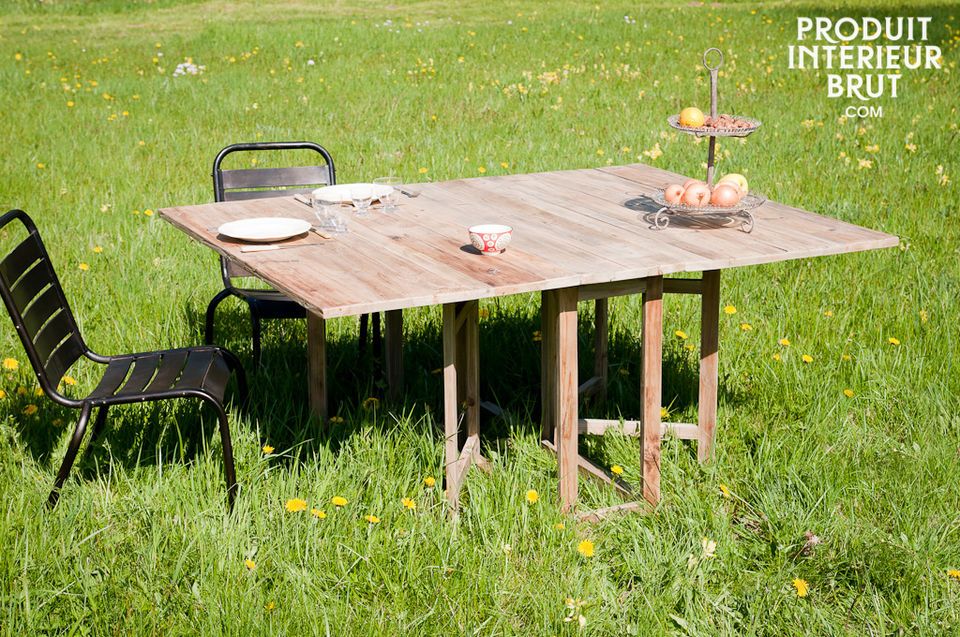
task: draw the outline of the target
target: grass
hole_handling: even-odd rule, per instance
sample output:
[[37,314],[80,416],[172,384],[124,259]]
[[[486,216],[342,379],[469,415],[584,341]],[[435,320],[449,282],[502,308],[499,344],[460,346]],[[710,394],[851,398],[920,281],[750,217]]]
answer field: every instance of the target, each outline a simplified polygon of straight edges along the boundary
[[[506,409],[483,426],[495,472],[470,474],[459,521],[447,521],[440,485],[428,489],[423,478],[442,475],[442,444],[438,431],[440,342],[437,307],[407,312],[406,390],[403,404],[366,402],[383,390],[370,360],[357,360],[355,318],[330,322],[336,422],[316,423],[306,416],[302,323],[268,324],[251,409],[230,415],[242,489],[234,516],[226,517],[215,418],[192,403],[114,410],[106,433],[78,465],[54,513],[41,508],[77,416],[33,395],[36,384],[10,324],[0,332],[0,357],[19,360],[19,369],[0,373],[0,633],[5,634],[751,634],[951,634],[960,630],[960,583],[947,572],[960,566],[958,319],[957,19],[949,4],[858,3],[842,10],[803,4],[699,6],[487,2],[454,9],[444,3],[234,4],[165,2],[11,2],[0,13],[1,205],[26,209],[39,223],[89,343],[104,354],[200,343],[203,310],[219,284],[214,256],[148,212],[163,206],[211,200],[209,168],[218,149],[239,140],[313,139],[332,150],[342,183],[393,172],[412,180],[530,172],[640,161],[699,176],[705,147],[667,130],[664,117],[708,94],[699,53],[716,44],[728,54],[722,102],[766,123],[747,143],[721,141],[719,170],[741,172],[773,199],[900,235],[901,249],[740,269],[725,274],[721,302],[737,309],[721,319],[721,398],[716,461],[701,467],[691,444],[664,441],[662,505],[649,515],[628,515],[585,527],[557,512],[555,461],[538,447],[538,302],[528,295],[483,302],[483,392]],[[931,40],[943,47],[945,70],[907,73],[881,119],[840,121],[844,101],[826,99],[825,78],[786,68],[796,15],[932,15]],[[695,414],[696,358],[684,345],[698,340],[698,312],[692,299],[668,299],[665,315],[668,420],[689,421]],[[611,401],[593,413],[638,413],[638,298],[612,302]],[[591,457],[637,481],[642,456],[636,440],[608,436],[583,442]],[[249,362],[248,324],[240,307],[229,305],[218,319],[225,343]],[[618,503],[612,492],[581,481],[584,509]],[[206,67],[201,76],[173,77],[173,69],[187,57]],[[590,352],[590,307],[582,307],[584,373]],[[288,513],[284,502],[304,498],[309,511]],[[78,396],[95,379],[75,369]],[[596,545],[591,559],[576,550],[585,538]],[[810,594],[798,598],[793,579],[807,580]],[[808,530],[823,542],[804,551]],[[335,494],[349,499],[341,510],[329,503]],[[533,506],[524,497],[529,488],[542,496]]]

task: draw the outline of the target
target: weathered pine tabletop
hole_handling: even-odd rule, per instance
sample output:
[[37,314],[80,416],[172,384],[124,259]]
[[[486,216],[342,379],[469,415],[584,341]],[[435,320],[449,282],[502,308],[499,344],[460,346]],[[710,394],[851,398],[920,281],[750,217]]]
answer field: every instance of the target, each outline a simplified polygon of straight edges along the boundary
[[[485,464],[479,446],[478,299],[527,292],[542,292],[544,443],[558,452],[561,502],[569,509],[577,501],[577,470],[609,482],[612,478],[577,454],[577,431],[599,434],[612,427],[642,436],[644,448],[643,495],[646,502],[657,503],[660,491],[659,444],[664,431],[698,441],[700,458],[709,458],[716,418],[717,366],[720,270],[729,268],[897,246],[897,237],[770,201],[753,211],[755,226],[749,235],[721,219],[676,218],[665,230],[654,229],[651,219],[658,208],[648,197],[656,189],[686,178],[657,168],[639,164],[589,169],[466,179],[418,185],[419,198],[402,197],[398,212],[349,219],[350,233],[296,247],[260,252],[240,252],[241,244],[219,237],[215,229],[224,222],[251,217],[280,216],[316,220],[310,208],[290,197],[173,207],[159,210],[168,221],[296,300],[308,310],[308,348],[311,406],[322,418],[326,413],[325,319],[387,311],[388,380],[396,390],[403,370],[398,351],[402,308],[444,305],[444,399],[448,494],[455,507],[463,479],[472,464]],[[602,391],[606,373],[606,298],[643,292],[642,373],[643,412],[637,421],[580,420],[577,415],[578,391]],[[663,293],[700,294],[702,299],[701,369],[698,423],[660,425],[662,321]],[[582,384],[577,379],[577,301],[597,299],[596,378]],[[466,227],[481,223],[502,223],[514,227],[512,242],[503,254],[482,257],[469,244]],[[458,442],[459,409],[466,404],[466,443]],[[663,275],[702,271],[700,279],[672,279]]]

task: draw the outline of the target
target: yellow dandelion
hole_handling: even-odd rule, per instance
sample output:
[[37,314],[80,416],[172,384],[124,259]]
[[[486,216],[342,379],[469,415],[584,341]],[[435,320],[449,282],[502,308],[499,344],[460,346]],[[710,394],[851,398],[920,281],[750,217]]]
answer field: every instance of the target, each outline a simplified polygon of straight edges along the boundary
[[533,332],[532,336],[532,340],[535,342],[541,342],[542,340],[542,335],[541,331],[537,330]]
[[148,217],[153,215],[154,214],[152,210],[151,209],[147,209],[143,211],[143,214]]
[[525,494],[526,499],[529,504],[534,504],[538,502],[539,498],[539,494],[536,490],[530,489]]
[[858,159],[858,168],[862,170],[865,169],[869,169],[873,167],[873,161],[866,159]]
[[851,356],[848,354],[844,354],[841,356],[841,360],[845,361],[849,361],[851,360]]
[[2,399],[6,398],[7,395],[5,391],[1,389],[0,390],[0,399]]
[[745,322],[740,324],[740,329],[743,331],[751,331],[753,328],[751,324]]
[[669,411],[667,407],[661,407],[660,412],[660,416],[661,418],[665,418],[669,416]]
[[66,102],[67,107],[69,108],[73,108],[75,105],[74,101],[70,100]]
[[796,578],[791,582],[796,591],[797,596],[801,598],[806,597],[809,591],[809,583],[805,580],[800,578]]
[[272,611],[276,608],[276,604],[272,601],[266,604],[264,608],[268,611]]
[[896,346],[898,346],[901,344],[900,340],[894,337],[889,337],[887,340],[889,344]]
[[690,343],[684,345],[684,349],[685,349],[692,352],[696,349],[695,345],[694,345]]
[[348,500],[341,496],[335,496],[331,498],[331,504],[337,507],[343,507],[348,504]]
[[599,156],[604,156],[605,152],[603,149],[597,149],[596,153],[598,157]]
[[827,310],[823,312],[823,316],[829,318],[834,316],[834,314],[832,310]]
[[310,512],[312,516],[318,519],[325,519],[326,515],[325,511],[315,508],[311,508]]
[[368,397],[363,401],[362,405],[364,409],[376,409],[379,405],[379,399],[375,397]]
[[564,523],[560,522],[554,524],[553,528],[556,530],[563,530],[566,528],[565,527]]
[[300,498],[293,498],[288,500],[285,504],[285,509],[289,512],[301,512],[307,510],[307,505],[306,501]]
[[676,330],[674,333],[677,338],[681,340],[686,340],[688,337],[687,333],[681,330]]
[[854,397],[855,394],[853,390],[849,388],[843,389],[843,393],[846,397],[850,398]]
[[789,347],[791,344],[790,340],[788,338],[784,337],[779,339],[778,342],[781,346],[785,347]]
[[10,371],[16,371],[19,367],[19,363],[16,359],[8,357],[4,359],[2,363],[3,369]]
[[929,318],[928,312],[925,310],[921,309],[919,312],[919,317],[922,324],[926,324],[928,322]]
[[577,550],[583,557],[590,558],[595,555],[595,545],[591,540],[585,539],[578,543]]
[[33,404],[29,404],[23,409],[23,413],[28,416],[34,415],[38,410],[37,405]]
[[719,486],[719,488],[724,498],[728,498],[728,499],[732,497],[731,491],[729,489],[725,484],[721,483]]
[[420,175],[421,174],[426,174],[428,171],[429,170],[425,167],[420,167],[418,171]]
[[81,262],[78,267],[81,271],[88,271],[90,266],[86,263],[85,262]]
[[93,253],[100,254],[104,251],[103,250],[102,246],[97,245],[92,248]]
[[726,305],[723,309],[724,313],[728,315],[732,315],[736,313],[737,312],[737,308],[735,306],[731,305]]
[[138,210],[133,210],[132,209],[131,214],[135,215],[139,215],[142,213]]
[[41,162],[39,162],[36,164],[36,168],[39,169],[45,169],[45,164]]
[[960,581],[960,570],[956,569],[948,569],[947,572],[948,577],[952,578],[956,580]]
[[432,488],[435,486],[436,482],[435,478],[431,476],[428,476],[423,479],[424,485],[428,488]]
[[482,174],[486,173],[486,168],[483,166],[479,166],[478,169],[478,173]]
[[329,418],[329,423],[339,424],[344,422],[344,419],[340,416],[333,416]]
[[809,364],[813,362],[813,357],[807,354],[803,354],[801,358],[804,363]]
[[16,61],[20,61],[23,59],[23,55],[19,52],[15,53],[14,57]]
[[404,497],[401,501],[405,509],[410,510],[415,510],[417,505],[414,500],[408,497]]
[[247,571],[252,571],[257,568],[256,567],[256,563],[251,559],[245,559],[244,562],[244,566],[249,570]]
[[366,521],[370,524],[377,524],[381,522],[380,518],[376,516],[371,514],[372,515],[366,515],[364,518],[365,522]]
[[502,168],[506,169],[509,167],[509,163],[507,162],[500,162],[501,169]]
[[273,446],[267,445],[263,445],[262,448],[262,452],[264,455],[268,455],[272,454],[275,450]]
[[613,465],[610,470],[615,475],[619,476],[623,475],[624,471],[621,465]]
[[36,387],[33,392],[35,396],[43,396],[44,394],[43,389],[39,387]]

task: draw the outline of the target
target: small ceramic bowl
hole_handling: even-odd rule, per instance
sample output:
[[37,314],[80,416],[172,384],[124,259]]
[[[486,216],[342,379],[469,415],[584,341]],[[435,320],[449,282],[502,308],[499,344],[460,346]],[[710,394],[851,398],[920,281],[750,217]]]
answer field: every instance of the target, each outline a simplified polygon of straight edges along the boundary
[[498,254],[506,249],[512,238],[513,229],[509,226],[500,224],[482,224],[473,226],[468,229],[471,244],[484,255],[493,255]]

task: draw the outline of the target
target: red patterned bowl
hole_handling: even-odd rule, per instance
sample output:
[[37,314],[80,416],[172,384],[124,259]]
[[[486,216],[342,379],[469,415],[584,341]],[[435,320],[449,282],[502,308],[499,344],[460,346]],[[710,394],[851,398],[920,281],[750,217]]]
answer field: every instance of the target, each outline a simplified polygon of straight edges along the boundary
[[473,226],[468,229],[471,243],[478,251],[485,255],[494,255],[504,251],[511,240],[513,230],[510,226],[499,224],[482,224]]

